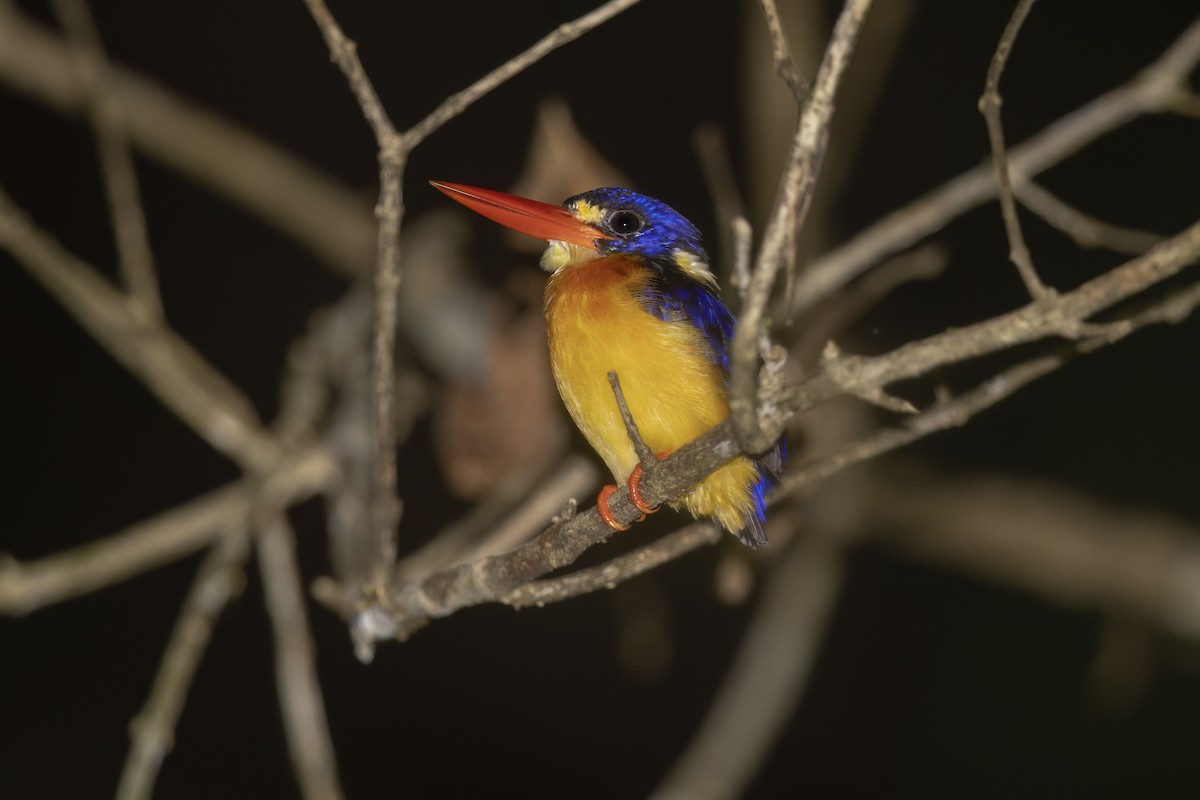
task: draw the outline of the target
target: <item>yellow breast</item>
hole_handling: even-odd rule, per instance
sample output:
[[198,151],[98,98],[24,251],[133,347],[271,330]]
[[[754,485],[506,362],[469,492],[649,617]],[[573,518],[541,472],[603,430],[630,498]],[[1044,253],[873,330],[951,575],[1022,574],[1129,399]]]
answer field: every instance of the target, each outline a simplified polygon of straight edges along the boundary
[[[546,314],[551,363],[558,389],[572,418],[620,483],[626,481],[637,461],[606,374],[611,370],[619,375],[624,397],[645,441],[655,453],[672,452],[720,423],[729,415],[722,368],[714,362],[702,333],[687,322],[666,322],[645,311],[637,295],[650,277],[644,268],[622,257],[607,257],[555,273],[546,288]],[[696,516],[712,516],[732,532],[740,530],[754,502],[751,488],[758,478],[757,470],[749,460],[741,456],[711,475],[680,500]]]

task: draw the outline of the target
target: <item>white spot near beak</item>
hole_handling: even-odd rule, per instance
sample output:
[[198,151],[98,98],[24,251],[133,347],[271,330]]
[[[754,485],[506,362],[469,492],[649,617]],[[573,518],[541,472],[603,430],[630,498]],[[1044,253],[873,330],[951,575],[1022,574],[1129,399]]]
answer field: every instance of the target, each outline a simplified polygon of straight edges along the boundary
[[581,265],[589,261],[597,259],[601,256],[595,249],[557,240],[551,240],[540,261],[541,267],[548,272],[555,273],[563,270]]

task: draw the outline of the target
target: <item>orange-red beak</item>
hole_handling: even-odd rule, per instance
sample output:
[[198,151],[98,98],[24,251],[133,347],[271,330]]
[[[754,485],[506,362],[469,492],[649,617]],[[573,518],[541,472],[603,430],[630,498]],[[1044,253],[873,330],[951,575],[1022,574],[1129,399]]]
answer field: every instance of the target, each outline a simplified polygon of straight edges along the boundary
[[557,240],[594,249],[596,240],[612,238],[593,226],[579,221],[565,208],[493,190],[440,181],[430,181],[431,185],[468,208],[500,224],[527,235],[549,241]]

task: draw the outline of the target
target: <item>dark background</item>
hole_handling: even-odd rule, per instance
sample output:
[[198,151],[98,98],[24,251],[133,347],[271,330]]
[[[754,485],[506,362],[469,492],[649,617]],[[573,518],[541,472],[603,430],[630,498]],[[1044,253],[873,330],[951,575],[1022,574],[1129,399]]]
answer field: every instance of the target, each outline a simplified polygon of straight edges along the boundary
[[[1101,713],[1086,690],[1102,619],[862,547],[850,560],[848,580],[806,697],[751,789],[754,797],[1195,797],[1200,788],[1195,729],[1200,703],[1195,646],[1157,641],[1152,677],[1140,702],[1119,714]],[[431,626],[404,645],[384,645],[369,668],[354,661],[342,623],[313,605],[321,677],[342,778],[349,797],[639,797],[650,791],[689,740],[734,652],[753,605],[733,610],[714,601],[709,585],[715,552],[691,555],[628,587],[521,614],[499,606],[469,610]],[[99,538],[238,477],[235,469],[193,435],[86,335],[6,254],[0,254],[4,509],[0,549],[27,560]],[[753,134],[739,117],[740,5],[647,1],[489,95],[416,152],[406,176],[406,205],[415,216],[446,201],[423,185],[430,177],[506,188],[520,172],[536,103],[549,94],[567,97],[584,133],[645,192],[667,200],[707,231],[715,224],[689,141],[694,126],[715,120],[727,129],[736,158]],[[1153,329],[1063,369],[961,429],[920,443],[909,452],[959,470],[986,469],[1062,481],[1121,506],[1145,506],[1200,520],[1196,481],[1199,320]],[[21,619],[0,619],[0,793],[9,798],[111,795],[127,749],[127,723],[141,707],[197,558]],[[376,174],[373,141],[302,3],[164,3],[109,0],[94,10],[112,58],[255,130],[373,196]],[[285,348],[315,308],[338,297],[346,284],[286,238],[152,161],[137,162],[169,321],[253,400],[265,420],[274,416]],[[874,115],[837,219],[843,237],[981,160],[987,140],[975,105],[1009,2],[922,2]],[[157,785],[161,797],[275,797],[295,794],[274,693],[271,637],[256,572],[250,569],[244,596],[222,617]],[[410,126],[441,100],[593,3],[332,3],[398,126]],[[1044,0],[1036,6],[1005,77],[1005,125],[1013,143],[1127,78],[1158,55],[1197,13],[1192,0],[1131,3]],[[1195,120],[1158,117],[1137,121],[1045,175],[1046,184],[1089,213],[1171,234],[1200,216],[1200,128]],[[0,184],[67,247],[115,277],[115,259],[90,130],[6,89],[0,92]],[[943,280],[898,291],[848,341],[873,352],[1014,307],[1023,300],[994,204],[939,233],[955,257]],[[662,681],[638,684],[618,671],[614,646],[625,591],[664,597],[675,639],[673,667]],[[404,452],[405,527],[433,530],[460,512],[423,456],[430,436],[423,424]],[[1124,259],[1104,251],[1084,252],[1026,215],[1031,247],[1048,283],[1069,288]],[[314,501],[296,512],[306,580],[325,571],[320,509]],[[22,7],[50,19],[42,3]]]

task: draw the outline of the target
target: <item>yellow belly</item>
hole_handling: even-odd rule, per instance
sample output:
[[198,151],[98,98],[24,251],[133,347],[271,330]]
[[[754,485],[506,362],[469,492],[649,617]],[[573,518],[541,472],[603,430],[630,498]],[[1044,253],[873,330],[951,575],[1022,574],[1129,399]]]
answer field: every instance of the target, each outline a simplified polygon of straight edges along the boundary
[[[626,401],[645,442],[655,453],[672,452],[716,426],[729,415],[722,371],[713,361],[702,333],[686,322],[665,322],[646,312],[634,293],[648,279],[642,268],[618,257],[597,260],[552,276],[546,290],[546,314],[551,363],[558,389],[572,418],[621,484],[626,481],[637,461],[606,374],[611,370],[618,374]],[[732,532],[741,530],[754,505],[753,488],[759,473],[749,460],[740,456],[706,478],[673,505],[686,507],[693,515],[712,517]]]

